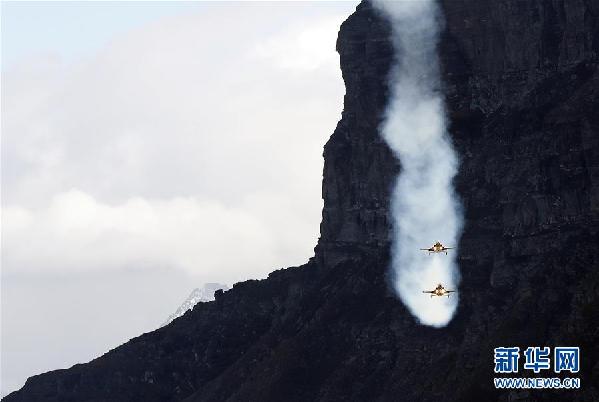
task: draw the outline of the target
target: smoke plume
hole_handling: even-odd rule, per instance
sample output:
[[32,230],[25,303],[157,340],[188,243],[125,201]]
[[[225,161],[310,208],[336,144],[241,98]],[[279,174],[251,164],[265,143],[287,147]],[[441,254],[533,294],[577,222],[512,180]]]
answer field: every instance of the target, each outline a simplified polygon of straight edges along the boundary
[[393,1],[375,0],[374,5],[391,21],[395,59],[389,78],[391,96],[380,132],[401,163],[401,171],[392,195],[392,212],[394,231],[392,255],[393,285],[400,298],[414,316],[423,324],[438,327],[445,326],[451,319],[457,307],[458,300],[457,293],[452,293],[451,297],[431,297],[422,290],[433,290],[440,282],[446,289],[457,290],[459,275],[456,259],[457,249],[450,250],[448,254],[430,254],[419,249],[429,247],[438,240],[448,247],[457,247],[462,221],[459,202],[452,187],[452,180],[457,170],[457,159],[446,130],[445,108],[440,87],[439,67],[436,49],[440,26],[439,12],[435,0],[407,1]]

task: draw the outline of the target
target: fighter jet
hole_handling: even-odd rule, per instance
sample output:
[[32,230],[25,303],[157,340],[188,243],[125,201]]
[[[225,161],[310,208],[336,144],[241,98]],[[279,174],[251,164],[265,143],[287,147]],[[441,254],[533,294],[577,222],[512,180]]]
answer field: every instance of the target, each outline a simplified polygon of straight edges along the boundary
[[453,247],[447,247],[443,246],[440,242],[437,241],[432,247],[428,248],[421,248],[420,250],[428,251],[430,256],[431,253],[440,253],[445,252],[446,256],[448,254],[447,250],[453,249]]
[[445,294],[448,298],[450,296],[449,294],[457,291],[453,290],[447,290],[440,284],[438,284],[436,288],[434,290],[430,291],[423,291],[423,293],[429,293],[431,294],[431,298],[434,296],[445,296]]

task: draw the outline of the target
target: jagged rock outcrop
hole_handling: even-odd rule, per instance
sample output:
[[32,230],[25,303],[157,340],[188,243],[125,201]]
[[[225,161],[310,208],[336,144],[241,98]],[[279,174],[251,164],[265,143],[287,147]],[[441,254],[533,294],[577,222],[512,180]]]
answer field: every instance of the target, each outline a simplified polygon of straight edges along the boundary
[[[166,327],[140,336],[89,363],[32,377],[21,390],[5,397],[6,401],[320,401],[599,401],[599,113],[599,3],[589,0],[522,1],[518,0],[478,1],[445,0],[442,4],[446,25],[439,46],[452,138],[462,161],[455,183],[464,205],[466,219],[459,257],[462,278],[458,314],[445,329],[419,326],[391,291],[387,279],[389,232],[388,204],[390,190],[400,166],[376,132],[387,100],[386,76],[393,57],[388,25],[364,2],[343,25],[337,43],[347,91],[342,119],[326,146],[323,191],[325,203],[317,254],[306,265],[273,272],[267,280],[242,282],[226,293],[217,292],[215,302],[202,303]],[[581,346],[580,391],[498,391],[492,386],[494,346]]]

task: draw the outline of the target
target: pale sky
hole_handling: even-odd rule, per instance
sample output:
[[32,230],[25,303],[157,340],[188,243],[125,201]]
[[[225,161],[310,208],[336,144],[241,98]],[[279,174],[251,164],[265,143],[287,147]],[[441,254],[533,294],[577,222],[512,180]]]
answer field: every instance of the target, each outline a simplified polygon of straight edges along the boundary
[[2,351],[1,395],[21,387],[28,376],[87,361],[141,333],[156,329],[193,289],[207,282],[231,283],[250,278],[264,278],[274,269],[302,264],[314,253],[321,213],[322,148],[340,118],[344,88],[334,44],[340,24],[355,9],[358,1],[326,3],[182,3],[140,2],[68,3],[2,2]]

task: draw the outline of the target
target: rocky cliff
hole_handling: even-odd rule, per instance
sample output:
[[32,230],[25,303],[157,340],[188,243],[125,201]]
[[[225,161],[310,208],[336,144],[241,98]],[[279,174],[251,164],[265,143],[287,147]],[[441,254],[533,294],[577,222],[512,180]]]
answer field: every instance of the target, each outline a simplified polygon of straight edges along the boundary
[[[324,149],[323,218],[315,257],[303,266],[273,272],[267,280],[237,283],[231,291],[217,293],[215,302],[202,303],[164,328],[140,336],[89,363],[32,377],[21,390],[6,397],[5,401],[349,401],[588,401],[599,400],[599,87],[599,4],[596,0],[510,1],[446,0],[441,4],[446,23],[439,48],[453,141],[462,161],[455,184],[464,204],[466,221],[458,252],[462,277],[458,314],[446,328],[436,329],[418,325],[391,291],[387,280],[389,233],[388,209],[390,189],[401,166],[376,132],[389,94],[385,81],[393,57],[388,26],[365,1],[342,26],[337,45],[347,91],[342,119]],[[498,391],[492,386],[494,346],[553,346],[570,345],[581,346],[580,391]]]

